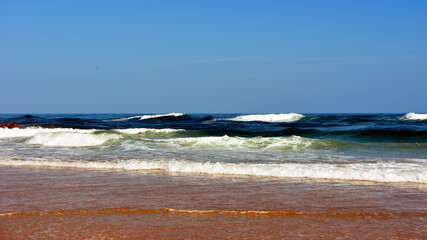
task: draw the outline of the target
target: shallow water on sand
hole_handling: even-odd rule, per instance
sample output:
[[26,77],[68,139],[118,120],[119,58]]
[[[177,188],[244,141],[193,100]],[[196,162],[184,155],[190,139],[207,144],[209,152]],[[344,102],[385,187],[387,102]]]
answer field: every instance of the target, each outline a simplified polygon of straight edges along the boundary
[[108,171],[76,169],[0,167],[0,193],[1,197],[0,214],[0,233],[3,239],[29,239],[90,238],[94,239],[111,238],[149,238],[153,239],[184,238],[334,238],[342,237],[350,239],[359,238],[369,239],[376,238],[407,238],[420,239],[427,235],[427,187],[423,184],[384,184],[365,182],[320,181],[222,175],[191,174],[174,174],[157,171]]

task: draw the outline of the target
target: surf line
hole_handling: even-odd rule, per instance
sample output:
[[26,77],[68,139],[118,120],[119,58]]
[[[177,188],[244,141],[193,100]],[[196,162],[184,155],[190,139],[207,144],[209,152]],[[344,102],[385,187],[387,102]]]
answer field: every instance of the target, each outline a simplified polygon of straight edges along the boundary
[[300,212],[269,210],[197,210],[165,208],[157,209],[141,209],[127,208],[113,207],[115,208],[96,209],[92,210],[88,209],[79,209],[55,211],[37,212],[18,212],[4,213],[0,214],[0,217],[9,217],[32,216],[52,216],[75,215],[86,215],[109,214],[178,214],[211,215],[227,215],[260,216],[300,216],[323,217],[376,217],[374,216],[383,217],[401,216],[422,217],[427,217],[427,213],[409,212]]

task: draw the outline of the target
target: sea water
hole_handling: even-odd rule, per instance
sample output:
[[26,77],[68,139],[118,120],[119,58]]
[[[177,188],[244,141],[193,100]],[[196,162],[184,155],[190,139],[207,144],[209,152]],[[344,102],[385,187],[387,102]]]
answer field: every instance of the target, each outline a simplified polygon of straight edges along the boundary
[[[0,218],[24,232],[31,228],[27,222],[44,219],[45,227],[56,234],[64,233],[64,229],[52,227],[56,215],[70,216],[68,224],[77,224],[82,218],[91,226],[97,226],[96,219],[117,213],[117,222],[124,221],[123,215],[135,217],[135,227],[124,232],[118,230],[103,234],[107,237],[119,233],[133,232],[139,236],[146,234],[147,229],[139,233],[141,217],[160,218],[170,228],[174,224],[170,222],[171,213],[181,225],[210,229],[182,213],[209,216],[206,221],[217,224],[227,222],[241,228],[248,218],[258,223],[260,217],[269,219],[248,228],[246,234],[266,224],[273,228],[263,235],[275,237],[296,236],[304,229],[295,228],[293,232],[277,232],[269,223],[280,221],[287,226],[293,221],[299,222],[309,218],[308,222],[318,226],[328,226],[323,220],[338,216],[349,232],[356,238],[358,231],[349,223],[358,221],[366,227],[387,224],[394,227],[399,222],[405,222],[408,228],[401,226],[404,233],[411,225],[418,227],[413,236],[421,236],[427,231],[425,227],[427,212],[425,185],[427,181],[427,114],[308,114],[290,113],[268,114],[199,114],[167,113],[162,114],[68,114],[0,115],[0,122],[18,122],[24,128],[0,129],[0,176],[2,180]],[[398,233],[391,228],[382,230],[388,237]],[[362,220],[367,218],[379,218],[378,222]],[[185,234],[163,236],[198,236]],[[328,229],[319,227],[319,233]],[[330,236],[340,236],[332,231]],[[3,229],[5,235],[12,233]],[[237,237],[250,236],[243,233]]]
[[425,114],[388,115],[384,114],[327,114],[323,115],[305,114],[252,114],[248,115],[226,114],[193,114],[172,113],[168,114],[140,115],[1,115],[0,122],[20,122],[24,129],[0,129],[0,166],[15,166],[65,167],[101,169],[146,170],[156,169],[168,172],[245,175],[316,179],[353,180],[383,182],[400,182],[427,183],[427,123]]

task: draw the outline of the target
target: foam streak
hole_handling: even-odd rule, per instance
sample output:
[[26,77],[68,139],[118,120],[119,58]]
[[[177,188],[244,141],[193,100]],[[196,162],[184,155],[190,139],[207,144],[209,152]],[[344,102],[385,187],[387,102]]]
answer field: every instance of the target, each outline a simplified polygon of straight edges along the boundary
[[272,164],[247,163],[196,162],[184,160],[155,161],[153,160],[135,160],[117,161],[70,161],[48,160],[0,160],[0,166],[50,167],[69,168],[96,169],[127,170],[137,171],[156,170],[168,172],[210,174],[242,175],[259,176],[312,179],[361,181],[384,182],[405,182],[427,184],[427,168],[415,163],[372,163],[332,164],[322,163],[304,164],[294,163]]
[[180,214],[203,215],[235,215],[258,216],[300,216],[323,217],[374,217],[379,216],[384,217],[403,216],[422,217],[426,217],[427,213],[405,212],[398,212],[394,213],[382,212],[298,212],[274,210],[209,210],[187,209],[162,208],[160,209],[143,209],[125,208],[115,207],[117,208],[112,208],[89,210],[85,209],[77,210],[65,210],[41,212],[13,212],[0,214],[0,217],[9,217],[32,216],[53,216],[76,215],[86,215],[109,214]]

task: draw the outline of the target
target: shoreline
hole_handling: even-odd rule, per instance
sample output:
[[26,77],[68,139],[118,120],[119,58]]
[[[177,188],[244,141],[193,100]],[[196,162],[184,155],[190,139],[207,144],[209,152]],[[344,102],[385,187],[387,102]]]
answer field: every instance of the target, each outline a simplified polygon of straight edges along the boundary
[[26,235],[38,238],[110,238],[190,238],[287,237],[310,238],[321,236],[332,238],[340,237],[351,238],[361,237],[376,238],[380,237],[421,238],[427,234],[426,189],[393,184],[363,184],[338,182],[296,181],[273,178],[265,179],[252,177],[172,174],[157,172],[107,171],[80,169],[35,168],[6,167],[0,166],[0,176],[2,203],[0,209],[2,225],[0,229],[1,236],[7,239],[24,239]]
[[147,174],[156,174],[188,177],[219,178],[217,177],[226,178],[256,179],[263,181],[273,180],[287,182],[302,182],[310,184],[311,183],[331,183],[344,184],[367,185],[388,185],[398,187],[402,187],[427,189],[427,183],[409,182],[380,182],[369,180],[338,179],[319,178],[287,177],[257,175],[224,173],[207,173],[201,172],[197,173],[191,172],[166,171],[162,169],[137,169],[115,168],[80,167],[70,166],[59,166],[37,165],[11,165],[0,163],[0,168],[34,169],[43,169],[62,170],[60,169],[69,170],[74,170],[108,172],[126,173]]

